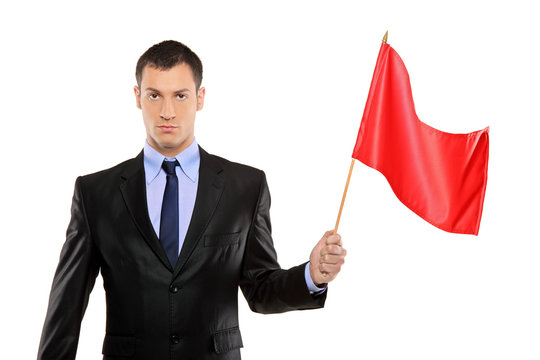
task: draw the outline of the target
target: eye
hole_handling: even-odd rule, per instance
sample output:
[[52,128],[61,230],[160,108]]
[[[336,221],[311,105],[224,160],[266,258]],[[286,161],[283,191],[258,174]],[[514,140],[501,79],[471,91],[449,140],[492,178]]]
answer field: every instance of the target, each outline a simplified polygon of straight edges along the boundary
[[149,99],[154,100],[158,99],[159,97],[160,96],[154,93],[148,95]]
[[182,94],[177,94],[177,98],[180,100],[184,100],[188,97],[186,95]]

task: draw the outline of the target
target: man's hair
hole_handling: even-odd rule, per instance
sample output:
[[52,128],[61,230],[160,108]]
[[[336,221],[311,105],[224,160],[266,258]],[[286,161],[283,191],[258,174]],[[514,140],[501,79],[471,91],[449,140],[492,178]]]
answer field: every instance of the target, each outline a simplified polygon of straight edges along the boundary
[[197,92],[201,85],[203,69],[201,61],[195,53],[185,45],[177,41],[171,40],[166,40],[151,47],[140,57],[137,63],[135,76],[136,76],[137,85],[140,87],[142,79],[142,73],[145,66],[151,66],[161,70],[168,70],[175,66],[182,64],[187,64],[191,69]]

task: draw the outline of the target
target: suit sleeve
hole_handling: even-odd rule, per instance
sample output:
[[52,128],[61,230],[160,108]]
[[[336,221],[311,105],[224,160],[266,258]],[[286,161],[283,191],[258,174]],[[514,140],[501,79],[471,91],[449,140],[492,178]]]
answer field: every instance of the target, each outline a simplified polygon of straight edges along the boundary
[[76,181],[71,210],[71,219],[66,232],[66,240],[61,251],[59,262],[54,277],[50,294],[47,313],[41,337],[38,353],[38,360],[62,360],[75,359],[82,319],[87,306],[90,293],[94,285],[99,269],[97,258],[97,252],[92,241],[83,199],[83,191],[80,176]]
[[281,269],[277,261],[277,256],[271,235],[270,208],[271,199],[264,172],[261,171],[260,189],[256,209],[248,235],[240,285],[243,293],[252,311],[263,313],[279,313],[294,310],[311,309],[323,307],[326,299],[326,290],[323,294],[315,295],[310,294],[306,284],[304,273],[306,262],[287,270]]

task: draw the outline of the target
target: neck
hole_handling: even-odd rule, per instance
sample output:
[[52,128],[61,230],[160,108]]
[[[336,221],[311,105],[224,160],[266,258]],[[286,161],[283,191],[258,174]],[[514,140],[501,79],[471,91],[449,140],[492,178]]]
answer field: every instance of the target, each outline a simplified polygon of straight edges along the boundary
[[186,149],[193,143],[194,139],[194,137],[190,137],[192,138],[185,140],[180,146],[176,147],[161,147],[148,140],[148,144],[155,150],[166,157],[171,158],[176,156],[182,152]]

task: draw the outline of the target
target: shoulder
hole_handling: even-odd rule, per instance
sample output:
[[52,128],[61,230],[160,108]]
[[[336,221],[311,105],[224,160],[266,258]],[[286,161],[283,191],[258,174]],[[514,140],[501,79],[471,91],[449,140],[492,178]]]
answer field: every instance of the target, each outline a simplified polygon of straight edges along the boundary
[[101,187],[108,184],[113,185],[120,182],[124,179],[141,171],[144,171],[143,160],[143,155],[142,151],[135,157],[124,161],[113,166],[112,167],[95,172],[79,176],[78,181],[89,187]]
[[258,199],[262,193],[268,193],[268,186],[265,173],[261,170],[252,166],[247,165],[232,161],[217,155],[209,154],[200,147],[201,160],[200,177],[204,176],[206,169],[212,169],[226,184],[227,192],[240,196],[245,199],[250,198]]
[[223,157],[209,153],[200,147],[201,160],[201,164],[207,163],[211,166],[215,167],[216,170],[223,170],[226,176],[230,176],[242,178],[257,179],[261,180],[261,179],[265,178],[265,174],[263,170],[257,168],[249,165],[243,164],[229,160]]

